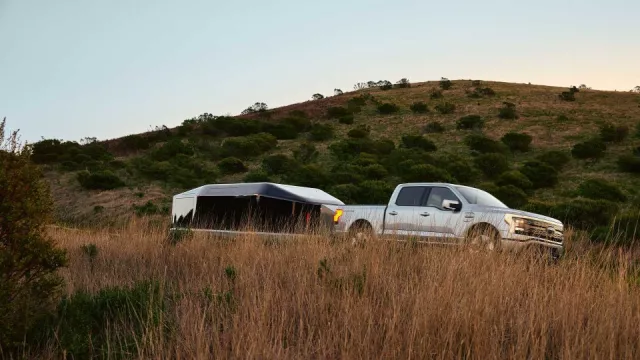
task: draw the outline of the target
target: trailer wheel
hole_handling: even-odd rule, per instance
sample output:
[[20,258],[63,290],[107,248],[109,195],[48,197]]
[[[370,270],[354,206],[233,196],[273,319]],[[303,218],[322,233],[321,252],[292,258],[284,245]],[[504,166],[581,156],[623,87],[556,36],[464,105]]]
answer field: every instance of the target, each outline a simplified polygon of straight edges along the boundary
[[352,246],[363,245],[373,239],[373,228],[368,222],[364,221],[358,221],[351,226],[348,233],[348,239]]

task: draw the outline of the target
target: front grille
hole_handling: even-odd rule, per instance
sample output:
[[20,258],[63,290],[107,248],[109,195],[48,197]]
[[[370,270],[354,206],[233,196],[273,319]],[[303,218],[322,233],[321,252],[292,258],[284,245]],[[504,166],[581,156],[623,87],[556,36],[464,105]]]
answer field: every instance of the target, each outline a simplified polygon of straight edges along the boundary
[[524,228],[515,229],[516,234],[534,237],[548,240],[561,243],[563,240],[563,232],[557,227],[551,224],[540,221],[532,220],[527,219],[527,222]]

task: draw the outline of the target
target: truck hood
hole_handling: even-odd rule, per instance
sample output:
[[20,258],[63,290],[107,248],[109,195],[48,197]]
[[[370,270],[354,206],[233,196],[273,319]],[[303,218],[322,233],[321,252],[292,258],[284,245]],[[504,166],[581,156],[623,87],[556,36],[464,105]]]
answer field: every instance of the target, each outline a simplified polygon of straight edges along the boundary
[[507,214],[510,214],[518,216],[525,216],[535,218],[546,221],[554,223],[561,225],[562,223],[560,220],[550,217],[535,213],[514,209],[510,208],[494,207],[480,207],[477,209],[481,211],[483,210],[487,212]]

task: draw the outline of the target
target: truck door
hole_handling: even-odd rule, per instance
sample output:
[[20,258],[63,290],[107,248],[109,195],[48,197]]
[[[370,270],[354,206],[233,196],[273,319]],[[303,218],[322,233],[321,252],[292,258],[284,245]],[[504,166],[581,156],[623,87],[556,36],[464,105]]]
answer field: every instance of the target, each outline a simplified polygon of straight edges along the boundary
[[392,235],[402,237],[415,235],[423,229],[426,218],[424,214],[426,209],[424,205],[426,201],[428,186],[403,186],[400,190],[394,202],[387,206],[385,217],[384,232],[385,235]]
[[456,229],[463,221],[463,215],[462,211],[454,211],[443,208],[442,204],[444,200],[449,200],[456,201],[462,204],[459,198],[449,188],[445,187],[434,186],[430,188],[425,209],[428,213],[429,223],[429,227],[427,230],[432,236],[448,238],[451,241],[455,239]]

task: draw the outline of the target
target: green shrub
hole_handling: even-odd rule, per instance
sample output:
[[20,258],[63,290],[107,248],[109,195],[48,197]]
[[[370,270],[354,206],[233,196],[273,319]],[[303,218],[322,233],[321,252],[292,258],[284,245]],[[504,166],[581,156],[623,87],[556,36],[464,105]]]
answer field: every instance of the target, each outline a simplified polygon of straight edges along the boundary
[[225,175],[241,173],[247,171],[247,168],[243,162],[239,159],[235,157],[228,157],[221,160],[217,165],[217,166],[221,173]]
[[627,196],[616,186],[602,179],[589,179],[584,181],[579,185],[578,190],[579,195],[591,199],[602,199],[610,201],[616,201],[623,202],[627,201]]
[[327,171],[323,168],[315,164],[306,165],[300,166],[294,169],[291,169],[284,174],[283,178],[283,182],[293,185],[325,189],[332,184],[332,180]]
[[442,91],[436,89],[432,91],[431,90],[430,97],[432,99],[440,99],[444,97]]
[[616,203],[604,200],[582,199],[574,199],[569,201],[556,204],[551,208],[551,216],[560,220],[567,224],[579,229],[592,229],[598,226],[605,226],[610,225],[614,217],[618,212],[619,208]]
[[137,282],[132,288],[110,287],[102,289],[95,294],[80,290],[65,298],[60,302],[54,315],[42,322],[38,334],[40,338],[55,338],[56,343],[65,353],[66,357],[79,359],[104,358],[102,357],[128,358],[137,354],[146,331],[162,331],[168,324],[168,295],[163,296],[158,282]]
[[410,107],[410,109],[413,113],[420,114],[426,113],[429,112],[429,109],[426,103],[422,102],[414,102]]
[[498,117],[502,119],[507,119],[509,120],[518,119],[519,117],[516,110],[516,105],[512,103],[508,102],[503,102],[503,107],[499,109]]
[[175,157],[180,154],[189,155],[193,155],[194,153],[193,148],[185,143],[179,139],[171,139],[160,147],[152,151],[149,156],[153,159],[157,161],[165,161]]
[[530,148],[530,145],[532,141],[532,137],[530,135],[523,133],[509,132],[502,137],[501,140],[504,144],[508,146],[511,151],[529,152]]
[[536,189],[548,187],[552,187],[556,185],[558,181],[558,174],[557,170],[545,163],[534,160],[525,162],[520,168],[519,171],[529,179],[532,183],[534,189]]
[[511,208],[520,208],[526,205],[528,201],[527,194],[521,189],[513,185],[504,185],[496,188],[494,192],[490,192],[506,205]]
[[5,134],[5,120],[1,120],[0,125],[0,223],[0,351],[3,358],[20,358],[18,353],[24,350],[24,341],[33,342],[29,334],[33,330],[39,328],[37,321],[54,309],[57,300],[63,290],[64,282],[58,271],[67,265],[66,251],[58,248],[50,237],[46,227],[52,221],[53,203],[48,185],[44,180],[40,169],[34,165],[30,156],[31,149],[20,144],[18,140],[18,133]]
[[271,182],[273,181],[269,176],[264,170],[255,170],[249,172],[244,176],[243,181],[248,183],[255,182]]
[[505,154],[508,152],[508,148],[502,143],[487,137],[481,134],[470,134],[465,137],[464,141],[467,146],[472,150],[482,154],[487,153],[500,153]]
[[334,143],[329,146],[329,150],[334,157],[339,160],[344,160],[351,159],[357,156],[361,153],[366,153],[383,155],[391,152],[395,147],[394,143],[387,139],[382,139],[375,141],[368,138],[348,138]]
[[331,177],[334,183],[341,184],[356,184],[364,180],[364,177],[362,171],[362,167],[346,163],[338,163],[332,167],[331,172]]
[[135,205],[134,203],[133,207],[134,211],[137,216],[145,216],[154,215],[160,213],[160,208],[155,204],[151,201],[147,201],[145,204],[141,205]]
[[427,123],[424,128],[424,132],[427,133],[441,133],[445,131],[445,127],[439,122],[437,121],[434,121]]
[[342,124],[349,125],[354,123],[354,116],[351,114],[347,115],[345,115],[340,117],[339,119],[339,123]]
[[553,167],[559,171],[569,162],[571,158],[570,155],[565,152],[558,150],[549,150],[537,156],[535,159],[539,161],[547,164]]
[[399,107],[395,104],[391,103],[383,103],[377,106],[378,113],[383,114],[383,115],[395,113],[399,111]]
[[483,128],[484,124],[484,120],[481,116],[477,115],[468,115],[463,117],[462,117],[457,121],[456,126],[456,130],[479,130]]
[[327,117],[330,118],[340,118],[344,116],[351,115],[351,113],[347,108],[338,106],[336,107],[331,107],[327,109]]
[[299,136],[299,132],[294,125],[287,123],[279,122],[277,123],[269,124],[264,126],[263,129],[266,133],[273,135],[276,139],[281,140],[290,140],[295,139]]
[[601,139],[597,138],[594,138],[589,140],[575,144],[571,151],[572,156],[577,159],[586,159],[597,160],[603,157],[607,147],[605,143]]
[[277,175],[284,174],[288,170],[296,166],[296,162],[288,156],[284,154],[275,154],[264,157],[262,161],[262,168],[266,174],[271,175]]
[[227,138],[222,144],[223,153],[227,156],[234,156],[241,159],[245,159],[261,155],[277,147],[277,140],[273,135],[265,133],[260,133],[258,134],[251,135],[244,137]]
[[449,173],[445,170],[434,166],[429,164],[416,164],[406,169],[404,173],[400,174],[404,181],[409,182],[454,182],[454,180]]
[[145,150],[149,148],[149,143],[148,139],[142,136],[138,135],[129,135],[120,139],[120,149],[127,151],[134,151]]
[[332,125],[326,124],[313,124],[310,129],[309,134],[309,139],[313,141],[325,141],[331,139],[334,135],[334,130]]
[[388,176],[388,171],[380,164],[374,164],[366,166],[362,169],[362,173],[363,173],[365,179],[370,180],[381,180]]
[[440,88],[444,90],[449,90],[452,86],[453,85],[451,81],[449,79],[442,77],[439,83]]
[[434,158],[428,153],[419,149],[398,148],[393,150],[388,154],[382,158],[381,162],[389,172],[396,175],[400,175],[409,168],[402,163],[406,161],[411,161],[415,164],[435,164]]
[[381,204],[388,203],[390,197],[394,189],[395,188],[388,183],[384,181],[378,180],[366,180],[359,184],[358,186],[360,190],[357,195],[356,204]]
[[569,92],[565,91],[558,95],[558,96],[560,100],[567,101],[575,101],[575,97],[574,92],[568,91]]
[[331,187],[328,192],[337,198],[348,204],[351,203],[357,203],[361,189],[353,183],[345,183],[337,185]]
[[509,170],[511,166],[511,163],[507,157],[501,154],[497,153],[486,153],[478,156],[474,159],[474,163],[477,168],[483,172],[486,176],[490,178],[494,178]]
[[435,110],[439,112],[441,114],[450,114],[454,113],[456,108],[454,104],[447,102],[443,102],[441,103],[440,103],[435,106]]
[[493,96],[496,94],[494,90],[493,89],[488,87],[483,87],[485,88],[480,88],[475,90],[477,91],[484,96]]
[[81,186],[86,189],[91,190],[110,190],[118,188],[125,186],[125,183],[117,175],[110,171],[106,170],[107,171],[90,172],[85,170],[78,173],[77,175],[77,179]]
[[220,116],[218,117],[211,117],[203,124],[205,129],[212,135],[218,135],[222,133],[235,137],[238,136],[246,136],[259,133],[264,131],[264,123],[259,120],[253,119],[237,118],[226,116]]
[[636,122],[635,131],[635,136],[636,138],[640,138],[640,122],[638,122],[637,124]]
[[459,182],[464,183],[469,183],[480,177],[480,174],[478,170],[472,167],[472,162],[462,156],[450,154],[441,154],[435,161],[436,166],[445,170],[455,179]]
[[620,125],[622,126],[617,126],[609,122],[606,122],[600,126],[600,137],[602,141],[607,142],[613,142],[617,143],[621,142],[628,136],[629,132],[629,128],[626,126]]
[[508,171],[500,174],[496,182],[497,186],[503,186],[512,185],[522,190],[526,191],[533,188],[533,183],[523,174],[517,170]]
[[315,146],[311,143],[303,142],[297,148],[293,150],[293,156],[298,162],[303,163],[310,163],[314,161],[318,158],[319,154]]
[[436,151],[437,149],[436,145],[430,140],[420,135],[403,135],[401,139],[404,148],[413,149],[420,149],[429,152]]
[[634,173],[636,174],[640,173],[640,156],[635,156],[631,154],[626,154],[619,157],[617,161],[618,168],[623,172]]
[[360,139],[369,137],[370,132],[370,128],[367,126],[360,126],[358,127],[350,130],[347,134],[348,137],[356,139]]

